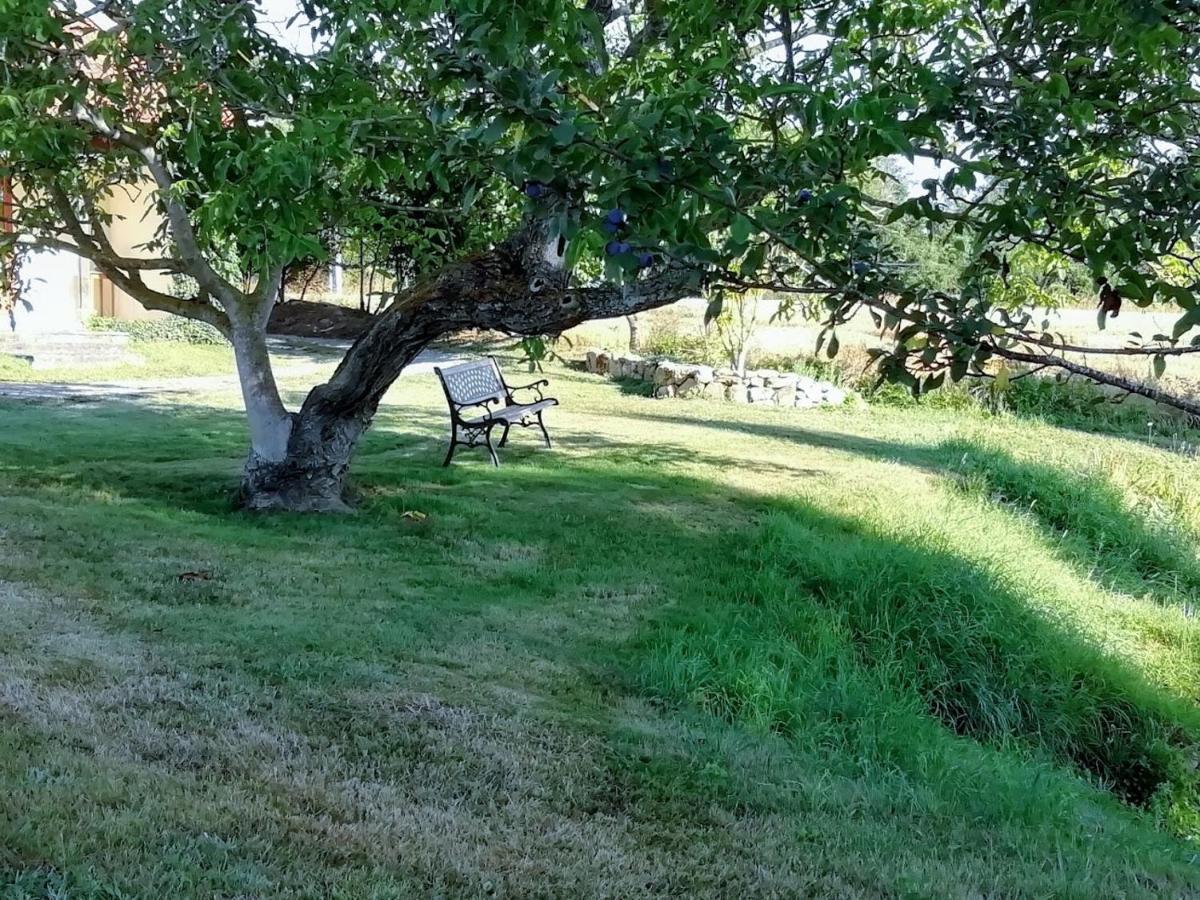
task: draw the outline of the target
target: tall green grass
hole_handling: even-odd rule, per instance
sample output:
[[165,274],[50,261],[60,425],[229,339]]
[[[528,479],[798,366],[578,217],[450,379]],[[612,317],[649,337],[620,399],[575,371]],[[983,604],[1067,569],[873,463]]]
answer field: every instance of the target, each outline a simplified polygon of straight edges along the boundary
[[924,777],[949,763],[954,735],[1068,767],[1104,786],[1123,802],[1153,810],[1179,831],[1191,832],[1200,791],[1192,763],[1200,746],[1200,717],[1193,705],[1164,691],[1062,621],[1049,619],[992,573],[940,547],[935,539],[902,542],[858,520],[798,505],[767,517],[755,542],[745,553],[736,585],[700,609],[674,615],[647,638],[652,649],[641,669],[642,685],[658,695],[694,704],[726,720],[784,736],[808,750],[834,749],[839,756],[921,772]]
[[[965,488],[1021,510],[1060,538],[1060,546],[1110,583],[1127,588],[1131,583],[1168,602],[1187,602],[1200,594],[1200,563],[1193,540],[1174,515],[1150,508],[1133,506],[1126,494],[1106,473],[1099,462],[1093,470],[1071,471],[1052,463],[1020,460],[996,445],[958,439],[947,442],[942,446],[951,465],[960,473]],[[1150,489],[1173,505],[1179,504],[1178,485],[1160,476]]]

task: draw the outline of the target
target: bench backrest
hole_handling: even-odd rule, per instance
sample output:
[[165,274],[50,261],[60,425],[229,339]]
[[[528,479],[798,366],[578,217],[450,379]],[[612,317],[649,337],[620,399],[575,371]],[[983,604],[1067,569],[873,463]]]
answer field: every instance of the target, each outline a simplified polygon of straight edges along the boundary
[[497,364],[491,356],[484,360],[474,361],[443,368],[435,367],[435,371],[441,381],[446,394],[451,403],[460,405],[480,403],[493,400],[503,403],[507,395],[503,380]]

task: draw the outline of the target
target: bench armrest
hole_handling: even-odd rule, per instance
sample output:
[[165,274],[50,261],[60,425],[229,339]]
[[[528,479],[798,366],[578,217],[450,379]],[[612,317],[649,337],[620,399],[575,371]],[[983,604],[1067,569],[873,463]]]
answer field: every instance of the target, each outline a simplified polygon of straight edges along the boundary
[[541,388],[549,384],[548,380],[541,379],[525,385],[513,386],[506,386],[506,388],[510,402],[516,402],[513,398],[514,392],[524,390],[532,390],[536,393],[537,401],[543,400],[544,396]]
[[463,414],[467,410],[478,409],[482,411],[481,418],[489,420],[493,420],[491,404],[499,402],[495,399],[490,398],[479,401],[470,403],[453,403],[452,405],[455,417],[459,419],[469,418]]

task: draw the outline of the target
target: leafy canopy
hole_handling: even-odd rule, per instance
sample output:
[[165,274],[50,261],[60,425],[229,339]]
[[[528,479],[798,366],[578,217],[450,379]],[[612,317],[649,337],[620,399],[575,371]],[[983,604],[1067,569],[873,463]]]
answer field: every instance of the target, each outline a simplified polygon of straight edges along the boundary
[[[1180,319],[1173,335],[1160,336],[1153,352],[1169,347],[1200,323],[1192,248],[1199,209],[1200,11],[1179,0],[1069,0],[1036,4],[972,0],[840,0],[797,4],[640,0],[619,8],[604,0],[303,1],[287,29],[274,26],[254,3],[178,0],[111,3],[101,28],[64,7],[24,0],[1,0],[0,165],[24,190],[14,210],[15,231],[44,241],[62,240],[65,195],[85,220],[102,221],[99,201],[109,191],[144,180],[144,142],[165,163],[159,198],[179,203],[193,224],[201,253],[230,257],[249,280],[296,258],[320,257],[328,229],[427,231],[447,253],[483,247],[526,215],[556,216],[572,260],[603,261],[607,278],[631,279],[666,260],[703,269],[710,283],[824,296],[831,329],[864,306],[897,331],[899,342],[884,370],[904,382],[938,381],[982,365],[994,353],[1022,345],[1056,346],[998,285],[1028,247],[1083,267],[1137,304],[1159,300],[1179,305]],[[911,278],[911,268],[897,264],[884,222],[934,224],[962,267],[951,290],[948,278]],[[889,189],[884,162],[889,156],[939,164],[915,196]],[[625,212],[615,252],[606,213]],[[137,137],[129,145],[105,136],[114,129]],[[458,227],[458,242],[435,237]],[[486,221],[486,227],[462,228],[461,221]]]

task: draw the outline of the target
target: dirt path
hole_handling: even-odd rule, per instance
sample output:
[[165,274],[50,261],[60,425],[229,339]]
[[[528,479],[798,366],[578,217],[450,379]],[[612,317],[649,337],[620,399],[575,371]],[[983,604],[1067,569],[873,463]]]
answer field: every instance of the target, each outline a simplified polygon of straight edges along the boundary
[[[154,379],[132,379],[101,382],[0,382],[0,398],[70,402],[98,402],[116,400],[141,400],[156,398],[184,397],[198,394],[240,390],[236,374],[228,374]],[[269,342],[277,377],[281,382],[306,378],[314,383],[331,372],[349,345],[349,341],[326,339],[273,338]],[[404,370],[402,377],[431,373],[434,365],[453,363],[460,360],[457,355],[441,350],[426,350]]]

